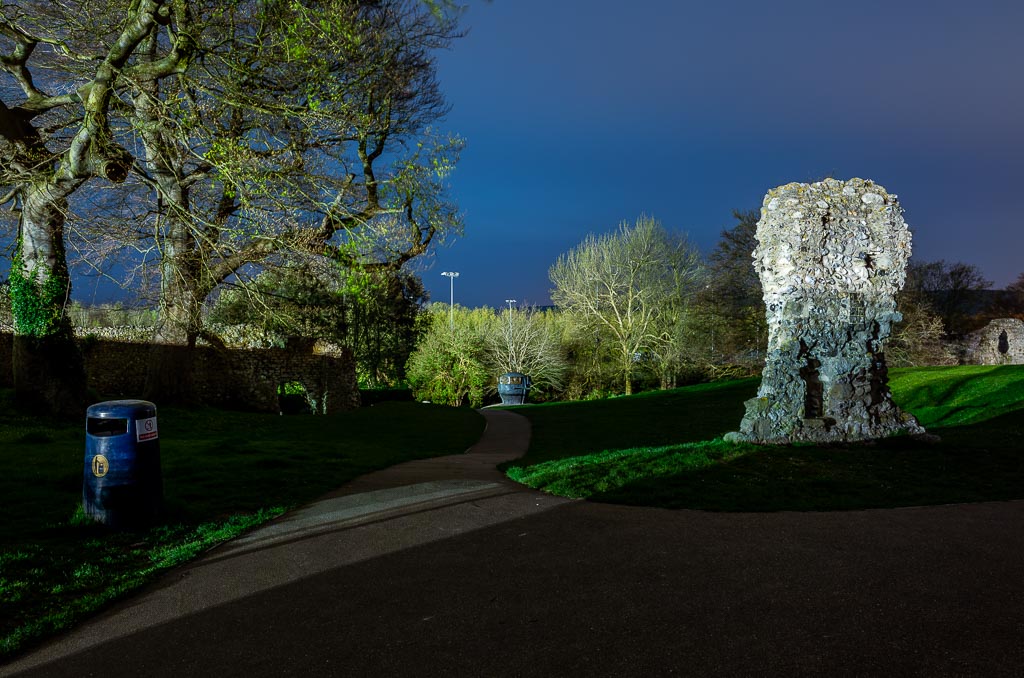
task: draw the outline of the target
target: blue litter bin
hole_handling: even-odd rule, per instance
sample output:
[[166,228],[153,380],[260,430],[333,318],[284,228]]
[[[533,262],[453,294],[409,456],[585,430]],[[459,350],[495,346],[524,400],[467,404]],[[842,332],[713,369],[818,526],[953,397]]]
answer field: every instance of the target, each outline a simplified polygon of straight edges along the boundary
[[87,408],[86,429],[86,442],[83,475],[83,506],[85,513],[96,521],[115,528],[139,527],[155,523],[162,510],[163,493],[156,406],[151,402],[140,400],[120,400],[97,403]]
[[517,405],[525,403],[531,384],[530,377],[520,373],[514,372],[510,372],[500,376],[498,382],[498,393],[501,398],[503,405]]

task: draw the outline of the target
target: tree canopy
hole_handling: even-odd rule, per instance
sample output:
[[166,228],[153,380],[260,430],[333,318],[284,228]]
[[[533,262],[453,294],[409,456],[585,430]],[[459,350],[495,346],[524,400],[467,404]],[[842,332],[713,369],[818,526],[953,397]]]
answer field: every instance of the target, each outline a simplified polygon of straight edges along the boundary
[[554,287],[551,294],[556,305],[609,336],[617,358],[625,392],[632,393],[632,376],[638,362],[657,345],[662,330],[660,323],[667,319],[673,306],[694,292],[704,272],[699,252],[683,237],[670,233],[655,219],[642,215],[633,225],[623,222],[616,231],[601,235],[590,235],[578,246],[558,259],[548,272]]
[[69,339],[69,325],[64,311],[70,290],[65,251],[66,238],[97,268],[109,257],[131,253],[158,294],[161,312],[157,341],[191,343],[201,330],[203,303],[223,281],[244,284],[253,270],[298,257],[328,257],[346,267],[395,269],[462,227],[457,208],[447,196],[445,183],[461,151],[462,140],[433,129],[447,110],[437,85],[432,53],[457,37],[452,5],[411,0],[227,0],[28,1],[0,6],[0,65],[6,73],[0,115],[0,183],[19,211],[19,243],[11,275],[14,312],[20,335]]

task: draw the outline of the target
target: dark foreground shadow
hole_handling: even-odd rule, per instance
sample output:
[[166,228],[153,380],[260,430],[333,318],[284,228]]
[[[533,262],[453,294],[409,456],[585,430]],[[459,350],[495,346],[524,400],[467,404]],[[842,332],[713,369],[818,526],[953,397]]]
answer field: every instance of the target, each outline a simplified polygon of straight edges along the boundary
[[247,676],[613,676],[658,675],[742,676],[765,675],[1018,676],[1024,653],[1018,634],[1024,619],[1021,591],[1022,508],[1014,504],[868,513],[727,515],[634,509],[576,501],[555,510],[322,573],[101,644],[21,674],[25,676]]

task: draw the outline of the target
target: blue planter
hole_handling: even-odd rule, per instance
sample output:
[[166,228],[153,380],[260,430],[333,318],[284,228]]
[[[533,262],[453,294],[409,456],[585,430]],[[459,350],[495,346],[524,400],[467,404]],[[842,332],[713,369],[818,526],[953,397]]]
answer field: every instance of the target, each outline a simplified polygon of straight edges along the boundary
[[514,372],[510,372],[500,376],[498,382],[498,393],[501,398],[503,405],[517,405],[525,403],[530,389],[531,383],[530,377],[520,373]]

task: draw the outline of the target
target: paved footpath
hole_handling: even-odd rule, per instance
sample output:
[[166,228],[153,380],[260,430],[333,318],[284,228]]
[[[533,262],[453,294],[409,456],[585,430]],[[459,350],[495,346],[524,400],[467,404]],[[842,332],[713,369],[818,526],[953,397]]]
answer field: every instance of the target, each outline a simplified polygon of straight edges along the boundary
[[510,412],[489,410],[484,438],[465,454],[408,463],[360,478],[335,493],[214,550],[198,562],[168,574],[145,592],[0,670],[2,676],[638,676],[1024,676],[1024,501],[889,510],[818,513],[724,514],[614,506],[552,497],[512,484],[494,469],[496,463],[521,456],[529,442],[528,420]]

